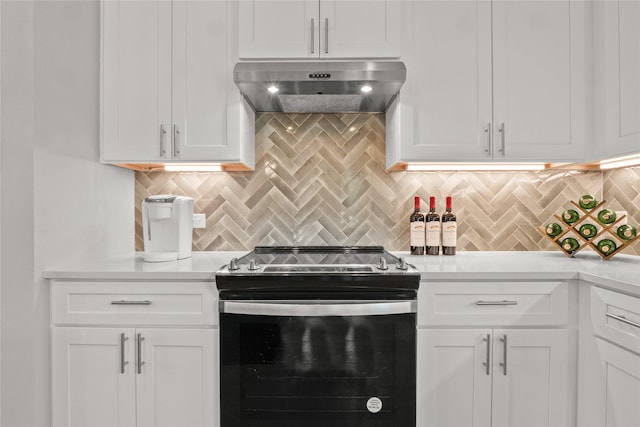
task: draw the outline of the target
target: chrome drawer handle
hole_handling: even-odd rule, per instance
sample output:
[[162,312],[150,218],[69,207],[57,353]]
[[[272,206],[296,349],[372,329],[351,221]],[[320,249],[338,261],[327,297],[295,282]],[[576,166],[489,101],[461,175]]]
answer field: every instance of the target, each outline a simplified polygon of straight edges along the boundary
[[640,324],[629,320],[627,319],[623,316],[618,316],[613,314],[607,313],[605,313],[606,317],[608,317],[619,321],[626,324],[633,326],[637,328],[640,328]]
[[518,305],[518,301],[501,300],[503,301],[488,301],[478,300],[475,304],[479,306],[503,306],[514,305]]
[[134,300],[118,300],[116,301],[111,301],[112,306],[113,305],[151,305],[153,301],[147,300],[136,301]]

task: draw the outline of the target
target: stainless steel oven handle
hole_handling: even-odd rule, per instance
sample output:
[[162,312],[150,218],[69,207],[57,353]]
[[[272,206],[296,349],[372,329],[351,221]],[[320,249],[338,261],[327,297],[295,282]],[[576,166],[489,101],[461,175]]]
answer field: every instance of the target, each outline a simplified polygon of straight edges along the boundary
[[347,302],[325,301],[253,301],[220,301],[219,309],[221,313],[249,315],[277,316],[359,316],[417,313],[417,304],[416,300],[400,301],[351,301]]

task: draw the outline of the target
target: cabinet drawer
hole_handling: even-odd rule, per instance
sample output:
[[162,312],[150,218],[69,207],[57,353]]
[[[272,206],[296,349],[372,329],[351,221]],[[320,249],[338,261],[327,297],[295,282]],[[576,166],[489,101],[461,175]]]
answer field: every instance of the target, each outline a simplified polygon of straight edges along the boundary
[[51,320],[54,324],[158,325],[217,325],[217,294],[214,282],[76,282],[54,281],[51,286]]
[[568,282],[500,282],[480,283],[466,282],[430,283],[421,284],[418,300],[418,324],[425,325],[565,325],[568,321]]
[[614,342],[630,350],[640,353],[640,298],[601,288],[595,287],[591,287],[591,314],[594,331],[596,335]]

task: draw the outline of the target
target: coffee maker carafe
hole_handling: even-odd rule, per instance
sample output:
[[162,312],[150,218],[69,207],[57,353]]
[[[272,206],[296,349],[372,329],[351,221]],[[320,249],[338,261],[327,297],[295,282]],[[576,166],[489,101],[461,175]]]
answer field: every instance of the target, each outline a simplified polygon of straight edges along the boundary
[[192,239],[194,199],[190,197],[169,195],[158,195],[145,198],[142,204],[142,215],[144,246],[144,262],[162,262],[189,258],[192,253]]

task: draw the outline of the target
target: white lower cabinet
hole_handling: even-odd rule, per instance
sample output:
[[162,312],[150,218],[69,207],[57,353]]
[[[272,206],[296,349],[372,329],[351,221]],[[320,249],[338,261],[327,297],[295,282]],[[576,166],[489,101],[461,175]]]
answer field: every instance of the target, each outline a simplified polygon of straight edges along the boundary
[[[53,426],[99,426],[120,427],[136,425],[136,417],[134,347],[134,329],[112,328],[83,328],[53,327],[52,332],[52,396]],[[122,339],[126,339],[123,350]]]
[[54,327],[52,331],[52,362],[53,426],[217,426],[217,391],[216,383],[218,330],[205,329]]
[[95,426],[114,427],[215,427],[219,425],[218,347],[219,339],[216,304],[217,294],[212,282],[148,281],[95,281],[51,280],[51,296],[52,426],[57,427],[91,427]]
[[596,286],[586,287],[581,296],[585,302],[581,309],[585,313],[580,326],[583,331],[580,354],[586,356],[580,359],[580,373],[578,413],[580,427],[636,427],[640,425],[640,295]]
[[597,339],[604,374],[605,386],[604,405],[603,427],[635,427],[640,426],[640,355],[633,353],[606,341],[601,339]]
[[570,376],[568,372],[569,358],[569,332],[565,329],[418,329],[418,402],[417,425],[421,427],[471,427],[568,426],[571,422],[569,397]]

